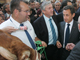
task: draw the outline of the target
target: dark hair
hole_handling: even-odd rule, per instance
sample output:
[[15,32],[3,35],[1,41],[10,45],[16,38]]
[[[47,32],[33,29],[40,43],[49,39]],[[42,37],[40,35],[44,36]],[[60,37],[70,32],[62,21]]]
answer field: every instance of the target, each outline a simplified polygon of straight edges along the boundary
[[11,15],[16,8],[18,10],[21,11],[20,2],[23,2],[27,4],[28,2],[24,0],[12,0],[10,4],[10,7]]
[[73,3],[73,7],[77,7],[77,4],[75,3]]
[[73,3],[69,0],[64,0],[61,4],[61,8],[62,10],[65,5],[66,7],[68,2],[69,2]]
[[73,6],[66,6],[62,9],[65,10],[71,9],[70,10],[71,14],[75,13],[75,10]]
[[38,9],[37,12],[37,16],[38,18],[41,13],[41,9]]
[[29,4],[34,3],[34,1],[29,1]]
[[6,10],[4,10],[8,8],[6,6],[10,4],[8,3],[7,3],[3,5],[3,12],[6,13]]

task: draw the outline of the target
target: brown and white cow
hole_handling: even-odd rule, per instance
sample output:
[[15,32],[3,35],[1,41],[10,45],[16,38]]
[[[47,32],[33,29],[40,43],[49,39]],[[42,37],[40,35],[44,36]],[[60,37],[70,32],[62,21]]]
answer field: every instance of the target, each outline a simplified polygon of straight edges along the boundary
[[[18,38],[7,33],[2,31],[2,30],[0,30],[0,60],[37,60],[37,59],[40,60],[40,54],[35,51],[35,50],[29,47],[23,43],[23,42],[19,39]],[[38,58],[36,59],[36,58]],[[36,57],[37,56],[37,57]]]

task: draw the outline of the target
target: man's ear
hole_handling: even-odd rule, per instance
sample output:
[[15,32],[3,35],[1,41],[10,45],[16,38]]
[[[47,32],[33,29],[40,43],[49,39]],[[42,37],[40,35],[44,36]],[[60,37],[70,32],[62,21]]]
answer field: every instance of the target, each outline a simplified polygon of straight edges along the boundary
[[73,18],[75,15],[75,13],[73,13]]
[[15,9],[13,13],[16,15],[14,16],[18,16],[19,12],[19,10]]
[[45,14],[45,10],[42,10],[42,13]]

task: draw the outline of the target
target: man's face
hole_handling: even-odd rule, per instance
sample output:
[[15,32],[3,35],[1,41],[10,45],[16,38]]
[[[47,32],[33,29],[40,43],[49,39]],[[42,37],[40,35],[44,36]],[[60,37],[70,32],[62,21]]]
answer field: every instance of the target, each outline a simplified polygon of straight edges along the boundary
[[51,18],[49,17],[53,16],[53,9],[52,4],[50,4],[46,6],[44,11],[43,9],[42,11],[46,17]]
[[10,12],[10,6],[8,5],[6,5],[6,9],[4,9],[8,12]]
[[36,8],[39,8],[40,6],[39,2],[36,2],[35,5]]
[[2,11],[0,11],[0,17],[1,15],[4,20],[5,18],[5,17]]
[[63,10],[63,17],[65,22],[70,23],[75,15],[75,13],[71,14],[70,9],[66,10]]
[[20,2],[21,11],[20,11],[18,15],[19,15],[19,20],[20,18],[21,22],[23,22],[27,20],[30,14],[30,10],[28,4],[24,3],[25,2]]
[[35,3],[33,2],[34,3],[30,3],[30,6],[33,10],[35,7]]
[[61,7],[60,3],[56,3],[55,6],[55,8],[57,11],[60,10],[60,5]]

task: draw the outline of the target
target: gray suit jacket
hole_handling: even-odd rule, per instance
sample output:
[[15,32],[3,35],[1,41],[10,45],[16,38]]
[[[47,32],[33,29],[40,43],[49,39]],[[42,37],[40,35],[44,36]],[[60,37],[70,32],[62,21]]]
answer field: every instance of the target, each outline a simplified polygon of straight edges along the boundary
[[[73,24],[70,35],[68,42],[68,43],[72,43],[76,44],[79,40],[79,33],[77,21],[74,21]],[[65,22],[61,22],[59,26],[59,34],[60,32],[59,36],[59,40],[63,46],[64,36],[64,32],[65,26]]]
[[73,49],[70,54],[66,60],[80,60],[80,40]]
[[[68,42],[68,43],[72,43],[76,44],[79,40],[79,33],[77,21],[74,21],[73,24],[70,35]],[[64,21],[60,23],[59,28],[59,40],[63,47],[64,37],[64,32],[65,26],[65,22]],[[60,51],[61,56],[61,60],[67,60],[65,59],[69,56],[70,52],[70,51],[65,50],[67,49],[61,48]]]

